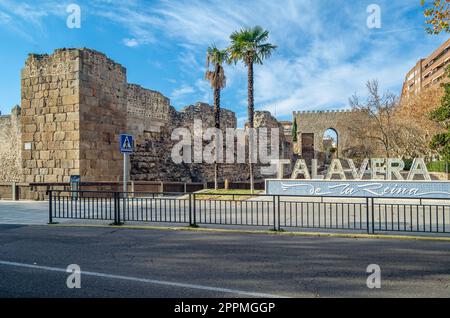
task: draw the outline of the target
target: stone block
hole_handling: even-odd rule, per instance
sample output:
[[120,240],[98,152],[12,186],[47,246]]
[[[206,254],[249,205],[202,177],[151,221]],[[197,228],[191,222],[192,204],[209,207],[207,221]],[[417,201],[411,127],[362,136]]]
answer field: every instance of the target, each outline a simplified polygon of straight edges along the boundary
[[46,115],[45,116],[45,122],[48,123],[52,123],[54,120],[54,114],[48,114]]
[[69,141],[79,141],[80,139],[80,133],[77,131],[72,131],[70,132],[66,132],[66,134],[65,139]]
[[75,124],[76,123],[67,121],[65,122],[61,122],[61,128],[59,128],[63,131],[73,131],[75,128]]
[[73,160],[61,160],[61,168],[66,169],[72,169],[74,167],[74,163]]
[[47,183],[56,183],[57,181],[57,176],[55,175],[44,175],[44,182]]
[[63,141],[65,139],[66,135],[67,134],[63,131],[56,131],[54,134],[53,140],[56,141]]
[[66,153],[66,158],[72,160],[77,160],[79,155],[79,151],[77,150],[69,150],[65,151]]
[[22,159],[25,160],[25,165],[27,161],[27,160],[31,160],[32,159],[31,152],[32,151],[27,150],[23,150],[22,153]]
[[55,116],[55,121],[57,122],[61,122],[66,121],[67,116],[66,115],[65,113],[57,113]]
[[50,158],[50,152],[48,151],[40,151],[40,159],[45,160],[49,160]]
[[60,149],[65,150],[70,150],[74,149],[74,145],[73,141],[64,141],[60,142]]
[[37,130],[37,128],[35,124],[28,124],[24,126],[24,132],[27,133],[35,133]]
[[22,137],[22,143],[32,142],[34,139],[34,134],[32,133],[23,133],[21,137]]
[[48,160],[44,162],[44,167],[50,168],[54,168],[55,166],[55,160]]
[[67,115],[66,120],[70,122],[80,121],[78,120],[80,120],[80,116],[78,112],[70,112],[65,115]]
[[67,157],[67,152],[69,151],[63,150],[59,150],[55,152],[54,157],[56,159],[66,159]]
[[62,101],[63,105],[71,105],[79,103],[79,97],[76,95],[72,95],[68,96],[62,96]]

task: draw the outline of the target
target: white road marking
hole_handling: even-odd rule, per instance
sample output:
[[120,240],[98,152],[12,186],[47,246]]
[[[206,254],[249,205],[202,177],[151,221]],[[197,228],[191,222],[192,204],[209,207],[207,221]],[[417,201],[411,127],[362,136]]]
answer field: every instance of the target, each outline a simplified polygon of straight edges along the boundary
[[[97,272],[81,271],[81,275],[123,280],[145,283],[168,286],[202,290],[226,293],[235,294],[259,298],[289,298],[284,296],[270,294],[254,292],[250,292],[239,290],[224,288],[200,285],[174,282],[151,279],[148,279],[135,277],[118,275],[102,273]],[[0,265],[19,267],[23,268],[27,268],[50,271],[57,272],[62,272],[67,273],[65,268],[61,268],[45,266],[14,262],[4,261],[0,260]]]

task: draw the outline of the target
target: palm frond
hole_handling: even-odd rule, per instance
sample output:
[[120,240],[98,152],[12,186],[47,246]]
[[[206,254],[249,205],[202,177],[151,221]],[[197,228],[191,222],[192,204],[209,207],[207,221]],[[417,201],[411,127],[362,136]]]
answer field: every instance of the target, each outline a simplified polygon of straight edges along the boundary
[[[224,50],[218,49],[215,45],[211,45],[207,50],[207,54],[206,59],[207,69],[205,73],[205,79],[209,81],[212,88],[216,88],[221,89],[226,86],[226,78],[225,73],[223,67],[223,63],[227,63],[229,59],[229,50]],[[214,70],[210,70],[211,65],[213,66]]]
[[233,32],[231,36],[230,35],[231,44],[228,50],[230,53],[228,63],[237,63],[237,61],[242,61],[247,65],[250,63],[262,64],[264,59],[269,58],[277,47],[269,43],[265,43],[269,37],[269,31],[265,30],[261,26],[256,26],[252,28],[246,28]]

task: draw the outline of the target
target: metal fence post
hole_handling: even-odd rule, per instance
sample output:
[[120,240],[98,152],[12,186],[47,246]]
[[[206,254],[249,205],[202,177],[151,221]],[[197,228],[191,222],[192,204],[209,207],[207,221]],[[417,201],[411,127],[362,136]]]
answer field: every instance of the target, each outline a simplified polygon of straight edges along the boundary
[[277,204],[278,216],[277,221],[278,227],[278,231],[281,231],[281,227],[280,214],[280,197],[278,194],[277,199]]
[[[116,224],[121,225],[121,219],[120,215],[121,211],[120,204],[120,193],[117,193],[117,202],[118,200],[117,209],[117,214],[118,220],[117,218],[118,223]],[[124,198],[124,205],[125,203],[125,196]],[[125,211],[124,209],[123,211]]]
[[372,198],[371,201],[371,207],[372,223],[372,234],[375,234],[375,226],[374,211],[374,198]]
[[114,225],[121,225],[120,210],[120,193],[116,192],[114,192]]
[[49,224],[53,224],[52,213],[53,213],[52,206],[52,190],[47,190],[47,192],[49,199]]
[[370,234],[369,216],[369,199],[367,196],[366,201],[366,219],[367,233]]
[[273,210],[272,208],[273,212],[273,227],[274,225],[273,230],[275,231],[277,230],[276,223],[277,225],[276,220],[276,197],[274,194],[273,199]]
[[17,191],[18,189],[16,182],[12,182],[12,187],[11,191],[12,189],[11,196],[13,201],[15,201],[19,200]]
[[114,192],[113,194],[114,210],[114,223],[112,224],[117,225],[117,198],[116,194],[118,193]]
[[193,226],[192,219],[192,194],[189,194],[189,226]]
[[192,226],[197,226],[196,219],[196,195],[194,192],[193,197],[193,222]]

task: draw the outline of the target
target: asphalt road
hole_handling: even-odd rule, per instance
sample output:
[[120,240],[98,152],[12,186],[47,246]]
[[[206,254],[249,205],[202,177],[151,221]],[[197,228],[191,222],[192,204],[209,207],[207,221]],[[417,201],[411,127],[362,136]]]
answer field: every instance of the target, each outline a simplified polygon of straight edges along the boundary
[[[294,297],[450,297],[450,242],[402,240],[358,239],[280,236],[255,234],[207,233],[161,230],[139,230],[108,228],[93,228],[5,225],[0,225],[0,297],[239,297],[277,296]],[[65,282],[69,274],[64,271],[72,263],[81,267],[81,289],[68,289]],[[381,289],[369,289],[366,285],[368,264],[378,264],[381,269]]]

